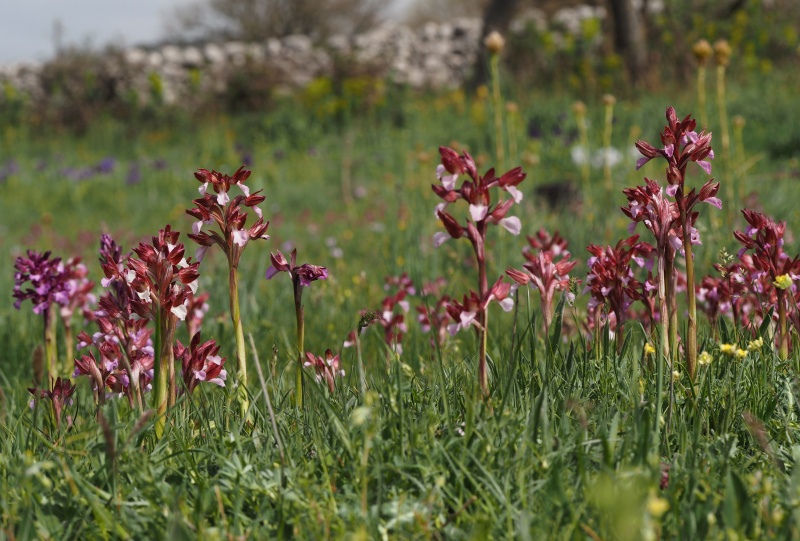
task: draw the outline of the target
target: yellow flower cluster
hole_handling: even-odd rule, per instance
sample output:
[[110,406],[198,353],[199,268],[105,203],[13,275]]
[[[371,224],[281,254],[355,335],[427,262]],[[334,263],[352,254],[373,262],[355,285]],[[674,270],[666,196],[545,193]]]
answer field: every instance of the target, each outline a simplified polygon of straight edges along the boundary
[[749,342],[747,348],[750,351],[755,351],[759,350],[763,347],[764,343],[763,339],[764,338],[761,337]]
[[746,357],[749,351],[738,348],[735,344],[720,344],[720,352],[723,354],[734,357],[740,360]]
[[713,362],[713,358],[708,352],[704,351],[703,350],[698,357],[698,364],[702,366],[709,365]]
[[777,277],[773,283],[774,286],[779,289],[784,290],[788,289],[792,284],[793,280],[789,274],[785,274]]
[[644,353],[646,356],[651,355],[656,351],[654,347],[649,343],[646,343],[644,347]]

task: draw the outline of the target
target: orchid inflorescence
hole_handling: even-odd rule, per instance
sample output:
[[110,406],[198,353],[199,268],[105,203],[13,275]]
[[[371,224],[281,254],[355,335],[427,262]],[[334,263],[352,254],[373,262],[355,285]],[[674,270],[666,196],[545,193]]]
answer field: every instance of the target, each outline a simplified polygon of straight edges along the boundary
[[789,338],[787,324],[787,300],[796,301],[797,289],[793,282],[800,277],[800,256],[790,257],[784,249],[785,222],[777,222],[766,215],[743,208],[742,213],[749,226],[743,231],[735,231],[734,236],[743,245],[738,254],[742,268],[747,271],[748,281],[757,294],[766,300],[767,305],[777,308],[779,330],[778,341],[781,358],[787,358],[789,349]]
[[635,222],[643,222],[656,238],[659,261],[659,295],[662,312],[662,355],[670,357],[668,342],[674,342],[677,331],[677,310],[674,300],[674,250],[680,250],[686,261],[688,316],[685,346],[685,359],[688,375],[694,378],[697,356],[696,297],[692,246],[700,243],[700,236],[695,226],[699,213],[693,209],[701,201],[721,209],[721,200],[716,197],[720,184],[708,179],[699,190],[686,187],[686,174],[688,165],[695,162],[706,174],[711,175],[711,160],[715,157],[711,145],[712,133],[696,132],[696,121],[689,115],[680,121],[673,107],[668,107],[666,111],[667,124],[661,132],[662,149],[643,141],[636,141],[636,147],[642,155],[636,165],[637,170],[654,158],[666,160],[666,174],[667,186],[664,190],[665,196],[674,197],[674,204],[665,198],[657,182],[645,178],[646,186],[624,191],[630,203],[622,211]]
[[[252,172],[242,166],[232,175],[201,169],[194,176],[201,184],[199,191],[203,197],[193,200],[194,207],[185,211],[199,221],[194,223],[189,238],[198,243],[197,260],[201,261],[209,247],[218,244],[227,257],[229,269],[229,292],[231,320],[235,330],[239,401],[242,413],[247,415],[249,407],[249,400],[247,396],[247,368],[243,326],[241,321],[239,301],[238,268],[242,253],[250,240],[270,239],[266,232],[270,223],[264,221],[262,211],[259,206],[265,199],[260,190],[252,193],[246,183]],[[252,209],[258,218],[252,226],[246,227],[248,216],[247,209]],[[232,186],[237,186],[243,193],[231,198],[229,191]],[[216,225],[216,229],[209,232],[202,231],[205,225]]]
[[[476,165],[469,153],[458,154],[455,150],[445,147],[440,147],[441,164],[437,167],[436,174],[441,184],[433,184],[432,189],[444,202],[436,206],[435,216],[440,219],[447,231],[434,234],[434,245],[439,246],[448,239],[466,237],[472,244],[478,267],[478,292],[470,291],[461,302],[453,301],[446,309],[456,323],[451,328],[455,331],[471,326],[475,327],[479,341],[478,377],[481,390],[484,396],[489,396],[488,378],[486,361],[488,305],[494,300],[499,302],[505,311],[512,309],[513,301],[510,296],[511,285],[502,283],[502,276],[490,289],[487,276],[485,245],[488,225],[500,225],[516,236],[521,232],[521,222],[517,216],[506,216],[513,205],[521,201],[524,195],[517,187],[526,177],[519,166],[498,177],[492,168],[483,176],[478,174]],[[468,203],[469,217],[464,226],[446,210],[448,206],[462,199]],[[491,193],[492,188],[497,188],[509,194],[510,198],[493,203]],[[458,178],[466,174],[465,180],[457,187]]]
[[574,296],[568,290],[570,279],[569,274],[578,263],[574,260],[570,260],[571,254],[567,249],[568,243],[556,232],[552,237],[544,229],[540,229],[535,236],[527,236],[529,245],[523,251],[523,255],[527,260],[522,270],[510,268],[505,271],[507,275],[520,285],[533,284],[540,292],[545,334],[549,334],[554,308],[553,303],[556,291],[564,291],[571,297],[570,302],[574,301]]
[[[291,253],[289,262],[280,251],[270,254],[272,265],[266,272],[266,279],[271,279],[281,272],[287,272],[291,277],[293,289],[295,308],[298,357],[298,363],[303,366],[305,329],[304,310],[302,302],[302,293],[304,288],[310,286],[313,281],[327,279],[328,275],[327,268],[307,263],[300,265],[296,263],[297,252],[295,248]],[[301,409],[303,403],[303,377],[301,369],[298,365],[296,372],[295,404]]]

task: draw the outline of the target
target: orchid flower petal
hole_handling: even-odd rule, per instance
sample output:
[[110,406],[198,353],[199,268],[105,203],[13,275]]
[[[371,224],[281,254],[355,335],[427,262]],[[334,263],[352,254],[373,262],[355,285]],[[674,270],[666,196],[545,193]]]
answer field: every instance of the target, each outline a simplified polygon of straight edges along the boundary
[[442,232],[438,232],[433,235],[433,241],[434,247],[438,247],[437,248],[450,238],[449,234]]
[[515,216],[511,216],[503,219],[499,221],[499,224],[513,235],[519,235],[521,231],[521,222],[519,218]]
[[488,206],[484,205],[475,205],[471,204],[469,207],[470,214],[473,220],[476,222],[480,221],[484,219],[488,213]]

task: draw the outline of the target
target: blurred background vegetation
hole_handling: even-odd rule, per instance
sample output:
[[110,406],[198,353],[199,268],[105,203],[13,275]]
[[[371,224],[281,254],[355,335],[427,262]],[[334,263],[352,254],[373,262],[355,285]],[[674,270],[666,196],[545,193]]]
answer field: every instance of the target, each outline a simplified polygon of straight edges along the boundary
[[[255,41],[301,33],[321,45],[334,34],[350,36],[391,20],[420,28],[430,21],[445,22],[462,16],[483,18],[483,33],[498,29],[509,41],[501,63],[507,95],[522,103],[530,90],[555,92],[590,101],[610,92],[621,98],[635,98],[643,92],[691,92],[696,65],[691,46],[700,39],[726,39],[734,52],[727,77],[743,83],[763,78],[777,70],[797,71],[800,60],[800,3],[790,0],[677,0],[668,2],[623,0],[572,2],[541,0],[433,0],[410,2],[401,15],[385,0],[200,0],[170,16],[168,43],[192,43],[232,40]],[[176,116],[187,116],[196,120],[209,115],[280,111],[292,103],[309,110],[326,122],[347,123],[354,111],[367,115],[391,102],[423,95],[371,73],[370,68],[346,56],[335,56],[333,74],[312,81],[301,91],[288,93],[280,72],[253,60],[238,65],[223,91],[214,91],[198,83],[192,97],[169,106],[158,101],[161,83],[156,73],[151,76],[149,99],[116,89],[106,64],[97,60],[121,51],[60,46],[57,54],[42,69],[42,91],[33,97],[6,83],[0,93],[0,126],[29,126],[34,133],[51,134],[54,129],[82,133],[99,118],[119,119],[132,129],[162,122],[170,125]],[[485,53],[477,57],[467,92],[475,91],[488,77]],[[553,17],[571,6],[575,9],[604,9],[606,16]]]

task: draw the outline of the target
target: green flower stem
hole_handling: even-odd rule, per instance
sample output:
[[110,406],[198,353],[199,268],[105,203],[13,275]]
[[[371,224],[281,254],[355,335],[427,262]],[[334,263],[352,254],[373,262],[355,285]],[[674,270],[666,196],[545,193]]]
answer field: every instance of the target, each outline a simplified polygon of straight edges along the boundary
[[499,171],[505,171],[504,154],[502,98],[500,87],[499,62],[499,54],[491,54],[490,66],[492,81],[492,95],[494,112],[496,157]]
[[671,356],[667,358],[668,365],[674,366],[675,357],[677,353],[678,323],[677,297],[676,294],[676,276],[674,276],[674,272],[675,250],[669,250],[667,254],[666,274],[667,278],[667,300],[669,319],[669,344]]
[[[484,397],[489,397],[489,392],[486,355],[487,353],[488,329],[488,307],[481,309],[478,316],[480,327],[478,328],[479,350],[479,362],[478,371],[480,387]],[[478,253],[479,287],[479,298],[482,302],[486,297],[488,290],[488,282],[487,278],[485,257],[481,257]],[[483,239],[485,237],[485,222],[479,233]]]
[[230,309],[232,322],[235,332],[238,382],[238,392],[242,417],[246,416],[249,408],[249,400],[247,394],[247,371],[245,343],[243,329],[240,316],[240,309],[238,287],[238,270],[235,266],[230,266],[229,280],[230,298]]
[[694,379],[696,367],[697,351],[697,331],[696,308],[696,299],[694,269],[689,219],[684,208],[684,201],[679,202],[680,212],[680,216],[683,232],[683,240],[686,264],[687,295],[688,307],[686,346],[686,354],[685,358],[686,368],[690,378]]
[[174,354],[173,346],[175,329],[174,316],[169,312],[159,308],[159,314],[156,321],[156,337],[154,341],[154,351],[158,352],[154,369],[155,378],[156,380],[154,398],[154,406],[158,415],[155,426],[157,438],[162,438],[166,421],[166,410],[174,405],[176,400]]
[[153,405],[157,416],[155,424],[155,430],[158,440],[162,437],[165,425],[165,417],[168,399],[168,392],[167,385],[168,371],[163,361],[163,348],[162,343],[163,339],[162,316],[159,309],[159,314],[156,319],[155,332],[153,344],[155,354]]
[[165,321],[164,330],[162,336],[162,362],[167,365],[166,373],[167,377],[168,408],[174,407],[177,397],[174,351],[174,339],[176,327],[176,318],[168,312],[162,316]]
[[355,344],[357,356],[357,363],[359,378],[359,383],[362,404],[367,392],[365,372],[361,350],[359,336],[362,328],[359,326],[356,331],[355,336]]
[[706,110],[706,73],[707,71],[705,65],[699,65],[697,73],[698,106],[701,124],[702,128],[706,129],[708,126],[708,118]]
[[57,378],[59,370],[57,356],[57,346],[56,342],[57,330],[57,326],[56,310],[58,309],[56,304],[51,304],[49,308],[44,313],[44,337],[45,359],[49,380],[47,389],[50,389]]
[[[661,422],[664,380],[664,368],[666,357],[662,354],[657,355],[656,390],[656,403],[654,419],[654,445],[656,457],[656,464],[660,461],[660,443]],[[662,337],[662,342],[667,340],[666,337]]]
[[[665,359],[670,359],[669,330],[670,324],[669,312],[667,300],[667,288],[666,284],[667,278],[667,265],[666,256],[663,252],[659,257],[659,279],[658,286],[659,308],[661,316],[661,356]],[[665,251],[671,248],[665,247]]]
[[780,340],[779,351],[780,359],[784,360],[788,358],[788,348],[789,342],[788,338],[786,308],[785,295],[785,290],[781,289],[777,289],[777,297],[778,311],[780,335],[779,340]]
[[295,403],[298,409],[302,409],[303,405],[303,369],[304,347],[304,310],[302,304],[302,286],[299,281],[299,277],[293,277],[294,295],[296,318],[297,343],[298,355],[298,364],[296,370]]
[[69,371],[70,366],[74,360],[74,337],[71,322],[65,319],[64,324],[65,360],[65,366],[63,367],[65,371]]

